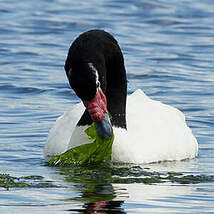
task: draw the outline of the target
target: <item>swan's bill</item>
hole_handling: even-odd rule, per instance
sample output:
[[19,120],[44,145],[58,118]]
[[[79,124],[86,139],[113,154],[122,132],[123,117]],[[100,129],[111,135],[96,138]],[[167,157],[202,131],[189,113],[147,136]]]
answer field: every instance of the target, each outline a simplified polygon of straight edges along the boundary
[[95,122],[95,125],[98,136],[102,139],[107,139],[111,138],[113,134],[113,130],[112,126],[108,113],[106,113],[104,114],[104,118],[103,120],[99,122]]

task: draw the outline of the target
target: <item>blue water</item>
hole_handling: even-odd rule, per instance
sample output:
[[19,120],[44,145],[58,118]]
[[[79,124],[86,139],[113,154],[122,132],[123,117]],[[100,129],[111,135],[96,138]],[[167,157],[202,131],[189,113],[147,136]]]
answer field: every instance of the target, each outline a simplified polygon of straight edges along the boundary
[[[1,0],[0,6],[0,173],[8,173],[13,176],[34,175],[39,175],[59,186],[58,188],[24,188],[0,189],[0,212],[5,214],[14,213],[61,213],[96,213],[91,210],[101,209],[103,213],[214,213],[214,186],[213,182],[186,185],[170,183],[147,185],[142,183],[116,184],[106,185],[102,183],[92,185],[89,181],[80,180],[72,181],[67,181],[62,169],[45,166],[43,156],[43,147],[49,131],[57,117],[79,100],[69,87],[63,68],[69,46],[76,36],[85,31],[96,28],[106,30],[113,34],[118,41],[124,54],[128,76],[128,94],[140,88],[148,95],[153,98],[176,107],[185,113],[187,121],[199,143],[199,154],[196,159],[178,162],[151,164],[141,167],[147,167],[154,171],[161,172],[173,171],[188,174],[214,174],[214,146],[213,142],[214,132],[214,77],[213,73],[214,67],[214,0],[141,0],[125,1],[101,0],[80,1],[59,0],[15,1]],[[86,203],[93,198],[93,203]],[[96,194],[100,199],[96,202]],[[91,193],[86,194],[87,190]]]

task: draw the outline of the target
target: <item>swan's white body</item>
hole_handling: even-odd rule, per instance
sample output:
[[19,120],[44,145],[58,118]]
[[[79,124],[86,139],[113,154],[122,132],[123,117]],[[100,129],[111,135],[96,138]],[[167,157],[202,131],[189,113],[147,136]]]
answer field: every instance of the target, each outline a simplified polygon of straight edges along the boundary
[[[127,101],[126,115],[127,121],[127,131],[120,128],[113,127],[114,131],[115,139],[113,143],[112,157],[112,161],[116,162],[131,163],[146,163],[173,160],[179,160],[193,158],[198,154],[198,144],[196,139],[193,135],[191,130],[187,125],[185,121],[185,116],[178,109],[151,99],[147,96],[141,90],[137,90],[132,94],[128,96]],[[87,127],[75,127],[85,108],[82,103],[74,105],[72,109],[66,112],[60,117],[57,120],[50,132],[45,146],[44,153],[46,159],[49,159],[51,156],[60,154],[66,151],[66,150],[83,144],[90,143],[84,131]]]

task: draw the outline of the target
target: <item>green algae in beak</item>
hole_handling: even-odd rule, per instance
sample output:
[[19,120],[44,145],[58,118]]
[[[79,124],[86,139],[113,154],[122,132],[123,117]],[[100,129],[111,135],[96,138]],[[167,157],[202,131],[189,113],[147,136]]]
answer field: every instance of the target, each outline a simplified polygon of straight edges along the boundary
[[107,162],[111,160],[112,148],[113,141],[114,139],[114,135],[107,139],[102,139],[98,136],[94,122],[90,127],[85,130],[85,132],[88,136],[88,138],[94,140],[93,143],[87,144],[82,145],[71,149],[60,155],[54,156],[53,156],[49,162],[49,165],[54,166],[65,166],[80,165],[97,164],[103,162]]

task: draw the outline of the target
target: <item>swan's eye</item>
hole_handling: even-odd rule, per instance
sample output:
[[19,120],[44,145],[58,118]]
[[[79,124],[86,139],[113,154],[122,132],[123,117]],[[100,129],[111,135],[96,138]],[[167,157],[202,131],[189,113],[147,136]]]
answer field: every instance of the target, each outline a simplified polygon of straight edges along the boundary
[[96,84],[96,88],[99,88],[100,87],[100,83],[99,80]]

